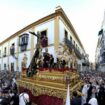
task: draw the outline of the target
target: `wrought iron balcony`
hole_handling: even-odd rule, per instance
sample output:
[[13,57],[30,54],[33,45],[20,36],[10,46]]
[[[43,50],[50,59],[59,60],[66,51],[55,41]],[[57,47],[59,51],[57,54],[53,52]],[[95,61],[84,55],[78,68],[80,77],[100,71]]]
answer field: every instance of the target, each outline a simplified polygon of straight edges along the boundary
[[82,59],[82,55],[72,43],[71,41],[66,38],[64,40],[66,44],[69,48],[74,50],[74,51],[78,58],[79,57],[81,59]]
[[5,54],[4,52],[3,57],[6,57],[6,53]]
[[103,65],[104,64],[105,66],[105,59],[103,62],[102,60],[99,64],[99,65]]
[[21,46],[28,45],[29,34],[25,33],[23,35],[19,36],[19,46]]
[[15,54],[15,49],[16,48],[12,47],[10,49],[10,54],[13,55]]
[[100,62],[100,64],[104,64],[105,62],[105,56],[103,52],[103,55],[100,57],[102,58]]
[[101,48],[100,52],[100,56],[101,54],[102,56],[105,51],[105,47],[103,48]]

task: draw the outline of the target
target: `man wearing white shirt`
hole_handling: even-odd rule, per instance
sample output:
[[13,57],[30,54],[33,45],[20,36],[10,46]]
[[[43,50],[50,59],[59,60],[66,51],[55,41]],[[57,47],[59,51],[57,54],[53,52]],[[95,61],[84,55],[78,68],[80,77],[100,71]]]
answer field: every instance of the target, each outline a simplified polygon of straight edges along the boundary
[[27,102],[29,102],[29,96],[26,92],[26,90],[24,90],[19,96],[19,105],[26,105]]
[[94,105],[98,105],[97,99],[94,97],[89,100],[89,104]]

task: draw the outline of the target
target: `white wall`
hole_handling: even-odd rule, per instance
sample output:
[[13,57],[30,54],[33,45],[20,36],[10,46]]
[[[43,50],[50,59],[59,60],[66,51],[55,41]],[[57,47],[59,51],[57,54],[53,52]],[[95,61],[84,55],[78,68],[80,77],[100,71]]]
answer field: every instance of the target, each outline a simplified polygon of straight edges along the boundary
[[[35,47],[35,46],[37,42],[37,40],[36,36],[35,36],[30,33],[28,33],[29,35],[29,40],[28,45],[29,43],[28,48],[29,49],[31,49],[31,45]],[[33,32],[32,28],[31,30],[30,28],[29,32]],[[34,41],[32,43],[32,41],[33,39]],[[31,40],[31,39],[32,39],[32,40]]]
[[[59,32],[60,36],[59,34],[60,38],[60,42],[61,44],[64,40],[65,36],[64,35],[64,31],[65,27],[61,20],[59,20]],[[68,31],[68,30],[67,29],[67,31]]]
[[21,71],[21,66],[22,60],[24,56],[25,53],[27,56],[27,63],[26,67],[28,67],[31,61],[30,60],[30,51],[26,51],[26,52],[19,53],[18,58],[18,63],[19,71]]

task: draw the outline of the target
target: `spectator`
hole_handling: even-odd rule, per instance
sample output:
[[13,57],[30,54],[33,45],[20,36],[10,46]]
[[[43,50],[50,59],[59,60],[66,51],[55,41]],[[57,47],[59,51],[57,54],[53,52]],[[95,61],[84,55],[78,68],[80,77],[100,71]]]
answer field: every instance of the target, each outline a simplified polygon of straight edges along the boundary
[[25,89],[19,96],[19,105],[27,105],[25,104],[30,102],[28,93],[27,93]]
[[76,91],[74,91],[73,94],[73,98],[71,100],[71,105],[81,105],[81,97],[78,96]]
[[90,105],[98,105],[97,99],[94,97],[90,99],[89,102]]
[[11,98],[10,101],[11,104],[9,105],[19,105],[19,97],[17,93],[15,91],[14,94]]
[[52,68],[54,64],[54,59],[52,53],[50,56],[50,68]]
[[85,83],[82,90],[82,94],[84,94],[82,97],[82,104],[80,105],[84,105],[86,103],[87,97],[88,85],[86,84]]

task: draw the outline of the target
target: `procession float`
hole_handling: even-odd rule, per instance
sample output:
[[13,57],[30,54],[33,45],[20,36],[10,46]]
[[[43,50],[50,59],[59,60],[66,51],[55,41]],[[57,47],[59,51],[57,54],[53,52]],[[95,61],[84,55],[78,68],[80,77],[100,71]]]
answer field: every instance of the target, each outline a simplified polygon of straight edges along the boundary
[[[80,94],[78,91],[80,88],[82,84],[82,81],[81,81],[78,73],[76,69],[70,68],[66,66],[64,62],[59,62],[60,59],[64,58],[65,61],[69,60],[68,54],[70,53],[70,49],[69,51],[68,48],[67,44],[60,44],[58,48],[57,55],[57,63],[54,63],[54,61],[50,67],[49,64],[51,63],[49,59],[48,58],[49,55],[46,48],[46,52],[42,55],[44,55],[44,58],[42,59],[40,56],[41,52],[41,48],[40,43],[37,43],[36,49],[32,59],[28,68],[25,68],[24,65],[25,60],[24,60],[22,69],[21,78],[18,82],[19,92],[20,92],[25,89],[26,89],[29,94],[31,101],[37,105],[65,105],[66,96],[67,90],[67,84],[70,84],[70,94],[72,98],[72,92],[75,91],[77,91],[79,95]],[[38,37],[35,33],[29,32],[34,35],[37,36],[37,42],[41,42],[39,40],[39,35]],[[45,66],[40,65],[41,64],[41,62],[40,60],[43,60],[43,62],[42,63],[45,62]],[[40,62],[40,64],[39,65],[39,60]],[[47,58],[48,60],[45,59]],[[47,60],[47,65],[46,63]],[[74,58],[73,60],[75,60]]]

